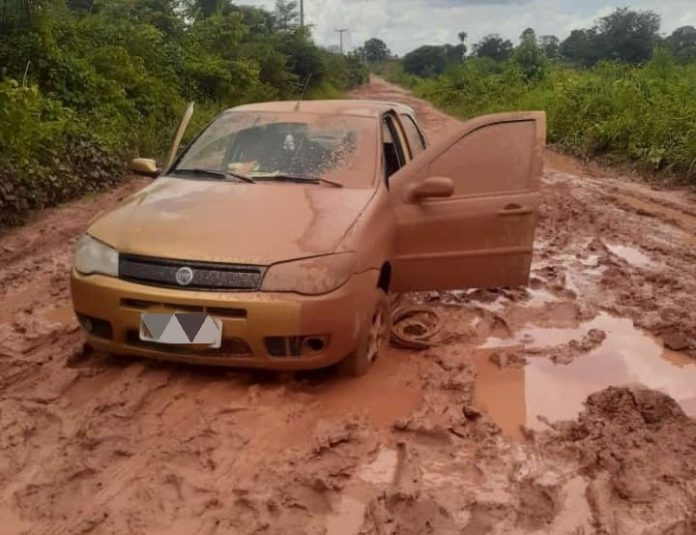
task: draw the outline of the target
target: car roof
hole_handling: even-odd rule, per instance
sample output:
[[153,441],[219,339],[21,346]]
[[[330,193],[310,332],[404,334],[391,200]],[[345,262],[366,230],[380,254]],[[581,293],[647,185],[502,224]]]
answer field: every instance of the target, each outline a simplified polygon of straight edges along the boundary
[[286,101],[266,102],[243,105],[227,110],[232,111],[280,112],[293,112],[298,111],[308,113],[315,113],[358,116],[372,118],[378,118],[384,113],[391,110],[415,115],[413,109],[400,103],[372,100],[311,100],[301,102],[299,110],[297,108],[297,101]]

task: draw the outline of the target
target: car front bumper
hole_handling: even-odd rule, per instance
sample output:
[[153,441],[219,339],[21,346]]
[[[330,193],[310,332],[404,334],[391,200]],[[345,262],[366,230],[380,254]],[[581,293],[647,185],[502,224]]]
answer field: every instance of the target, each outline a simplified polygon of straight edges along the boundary
[[[353,276],[344,286],[330,293],[318,296],[305,296],[289,293],[237,292],[200,292],[147,286],[101,275],[82,276],[73,270],[71,281],[71,291],[74,308],[83,325],[91,327],[91,332],[86,331],[87,341],[97,349],[106,352],[197,364],[282,370],[322,369],[339,361],[355,350],[362,330],[375,304],[378,271],[371,271]],[[141,315],[145,313],[204,312],[222,322],[222,348],[215,349],[186,346],[172,346],[141,341],[139,335]],[[305,341],[318,338],[325,341],[324,347],[318,351],[306,346]],[[287,352],[280,356],[277,348],[281,339]],[[269,347],[269,339],[275,342]]]

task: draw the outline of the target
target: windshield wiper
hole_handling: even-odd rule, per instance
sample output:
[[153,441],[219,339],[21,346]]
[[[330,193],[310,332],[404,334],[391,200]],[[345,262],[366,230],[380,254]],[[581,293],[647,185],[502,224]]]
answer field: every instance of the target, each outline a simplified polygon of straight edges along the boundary
[[173,173],[186,173],[203,175],[221,178],[225,180],[236,179],[249,183],[256,183],[256,181],[252,178],[243,174],[213,170],[195,168],[193,169],[177,169],[173,170]]
[[319,177],[285,174],[274,174],[272,175],[263,176],[264,179],[269,180],[290,181],[302,183],[304,182],[317,183],[324,183],[330,185],[334,187],[342,188],[345,186],[338,182],[331,180]]

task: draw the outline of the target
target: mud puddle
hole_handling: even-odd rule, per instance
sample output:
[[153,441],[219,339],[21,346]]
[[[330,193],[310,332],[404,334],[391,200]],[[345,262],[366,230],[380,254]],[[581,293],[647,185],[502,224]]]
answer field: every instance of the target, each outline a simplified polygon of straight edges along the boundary
[[608,244],[607,242],[606,246],[613,254],[623,259],[627,262],[637,267],[646,267],[652,264],[652,260],[646,255],[636,248],[624,245],[616,244]]
[[[548,328],[532,326],[521,330],[512,338],[490,338],[480,347],[476,356],[477,374],[476,397],[479,404],[509,436],[521,437],[520,425],[536,430],[546,428],[544,421],[572,420],[579,414],[588,395],[612,385],[616,386],[638,384],[663,392],[674,398],[688,415],[696,417],[696,362],[684,354],[664,349],[658,341],[634,327],[632,321],[603,313],[575,328]],[[501,366],[498,359],[491,359],[492,353],[508,350],[525,359],[526,365]],[[569,362],[554,357],[564,354],[569,345],[582,351],[583,340],[594,337],[596,347],[574,357]]]

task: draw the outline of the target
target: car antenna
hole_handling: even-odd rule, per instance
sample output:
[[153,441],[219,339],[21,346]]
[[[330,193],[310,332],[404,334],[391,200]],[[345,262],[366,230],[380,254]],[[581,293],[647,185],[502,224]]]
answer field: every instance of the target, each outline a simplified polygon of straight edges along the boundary
[[305,96],[309,86],[309,84],[312,78],[312,73],[310,73],[304,85],[304,87],[301,95],[295,107],[294,111],[299,111],[301,103],[303,102]]

